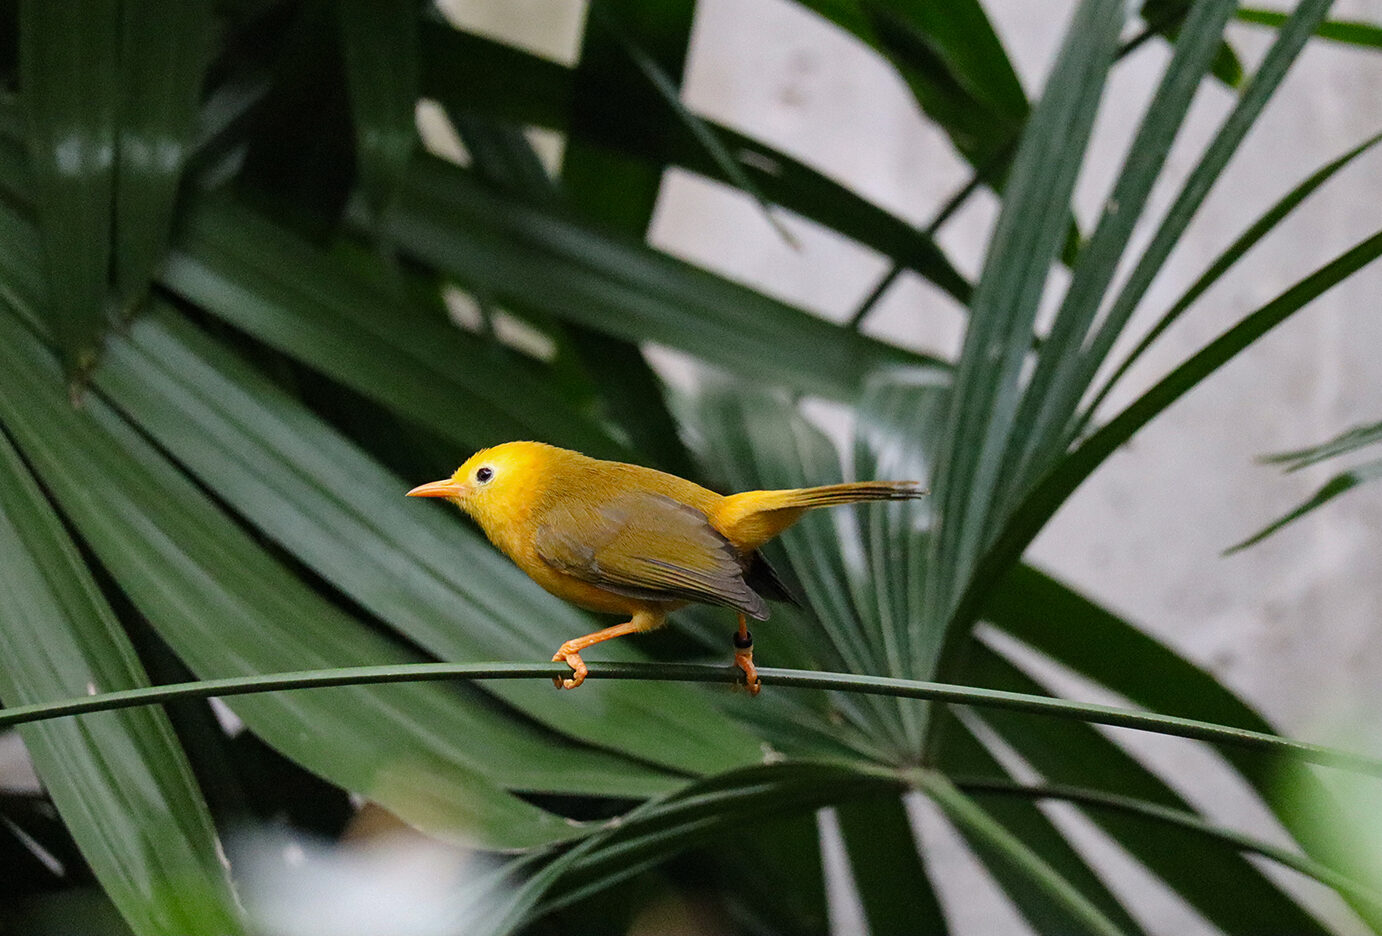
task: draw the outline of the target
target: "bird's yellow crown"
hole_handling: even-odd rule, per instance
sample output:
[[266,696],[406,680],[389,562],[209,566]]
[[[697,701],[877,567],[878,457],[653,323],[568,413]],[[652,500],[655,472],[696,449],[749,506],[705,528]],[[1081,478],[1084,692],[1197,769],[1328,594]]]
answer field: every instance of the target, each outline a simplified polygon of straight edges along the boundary
[[571,453],[548,444],[528,441],[513,441],[478,451],[456,470],[451,480],[454,492],[449,499],[468,513],[487,533],[501,524],[511,524],[528,513],[555,464]]

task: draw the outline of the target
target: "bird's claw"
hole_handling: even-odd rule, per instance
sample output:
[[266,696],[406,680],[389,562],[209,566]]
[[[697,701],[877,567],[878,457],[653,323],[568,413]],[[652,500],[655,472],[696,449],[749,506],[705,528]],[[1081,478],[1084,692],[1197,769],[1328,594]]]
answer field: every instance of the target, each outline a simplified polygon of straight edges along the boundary
[[564,662],[573,669],[572,676],[564,679],[559,677],[553,679],[554,686],[559,689],[573,689],[582,684],[588,674],[588,669],[577,650],[569,648],[564,644],[552,658],[554,662]]
[[755,696],[761,691],[761,681],[753,661],[752,637],[745,632],[741,646],[741,639],[736,636],[735,645],[734,664],[745,673],[744,685],[750,695]]

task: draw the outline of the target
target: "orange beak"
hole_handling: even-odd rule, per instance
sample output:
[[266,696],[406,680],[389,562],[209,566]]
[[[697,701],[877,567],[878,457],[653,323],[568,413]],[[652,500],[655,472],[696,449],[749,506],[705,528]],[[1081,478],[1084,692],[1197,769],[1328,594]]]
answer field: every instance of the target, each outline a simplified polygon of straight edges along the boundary
[[459,497],[467,493],[468,486],[451,478],[427,483],[414,488],[408,492],[406,496],[429,497]]

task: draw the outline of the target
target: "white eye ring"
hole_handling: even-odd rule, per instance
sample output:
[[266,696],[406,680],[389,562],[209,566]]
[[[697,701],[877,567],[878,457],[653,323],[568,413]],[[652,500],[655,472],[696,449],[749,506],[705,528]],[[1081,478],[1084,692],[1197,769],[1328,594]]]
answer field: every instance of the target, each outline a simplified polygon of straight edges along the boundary
[[492,468],[486,466],[478,468],[475,474],[476,481],[482,484],[489,482],[492,478],[494,473]]

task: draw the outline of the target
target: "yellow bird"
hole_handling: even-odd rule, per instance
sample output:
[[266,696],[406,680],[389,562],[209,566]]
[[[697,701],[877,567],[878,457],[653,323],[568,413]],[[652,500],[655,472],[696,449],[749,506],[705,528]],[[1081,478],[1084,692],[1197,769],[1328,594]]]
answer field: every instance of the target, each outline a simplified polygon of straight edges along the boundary
[[542,443],[517,441],[482,450],[466,461],[450,478],[424,484],[408,492],[408,496],[447,498],[476,521],[491,541],[537,583],[558,597],[591,611],[630,616],[627,622],[564,642],[552,659],[570,665],[572,677],[554,680],[559,688],[576,688],[589,673],[580,651],[607,639],[663,627],[670,612],[693,602],[729,607],[739,612],[735,662],[744,672],[748,688],[756,695],[759,685],[746,618],[767,619],[766,599],[793,600],[758,549],[797,521],[807,509],[863,501],[913,499],[926,493],[917,482],[870,481],[791,490],[753,491],[724,496],[677,476],[641,466],[602,460]]

